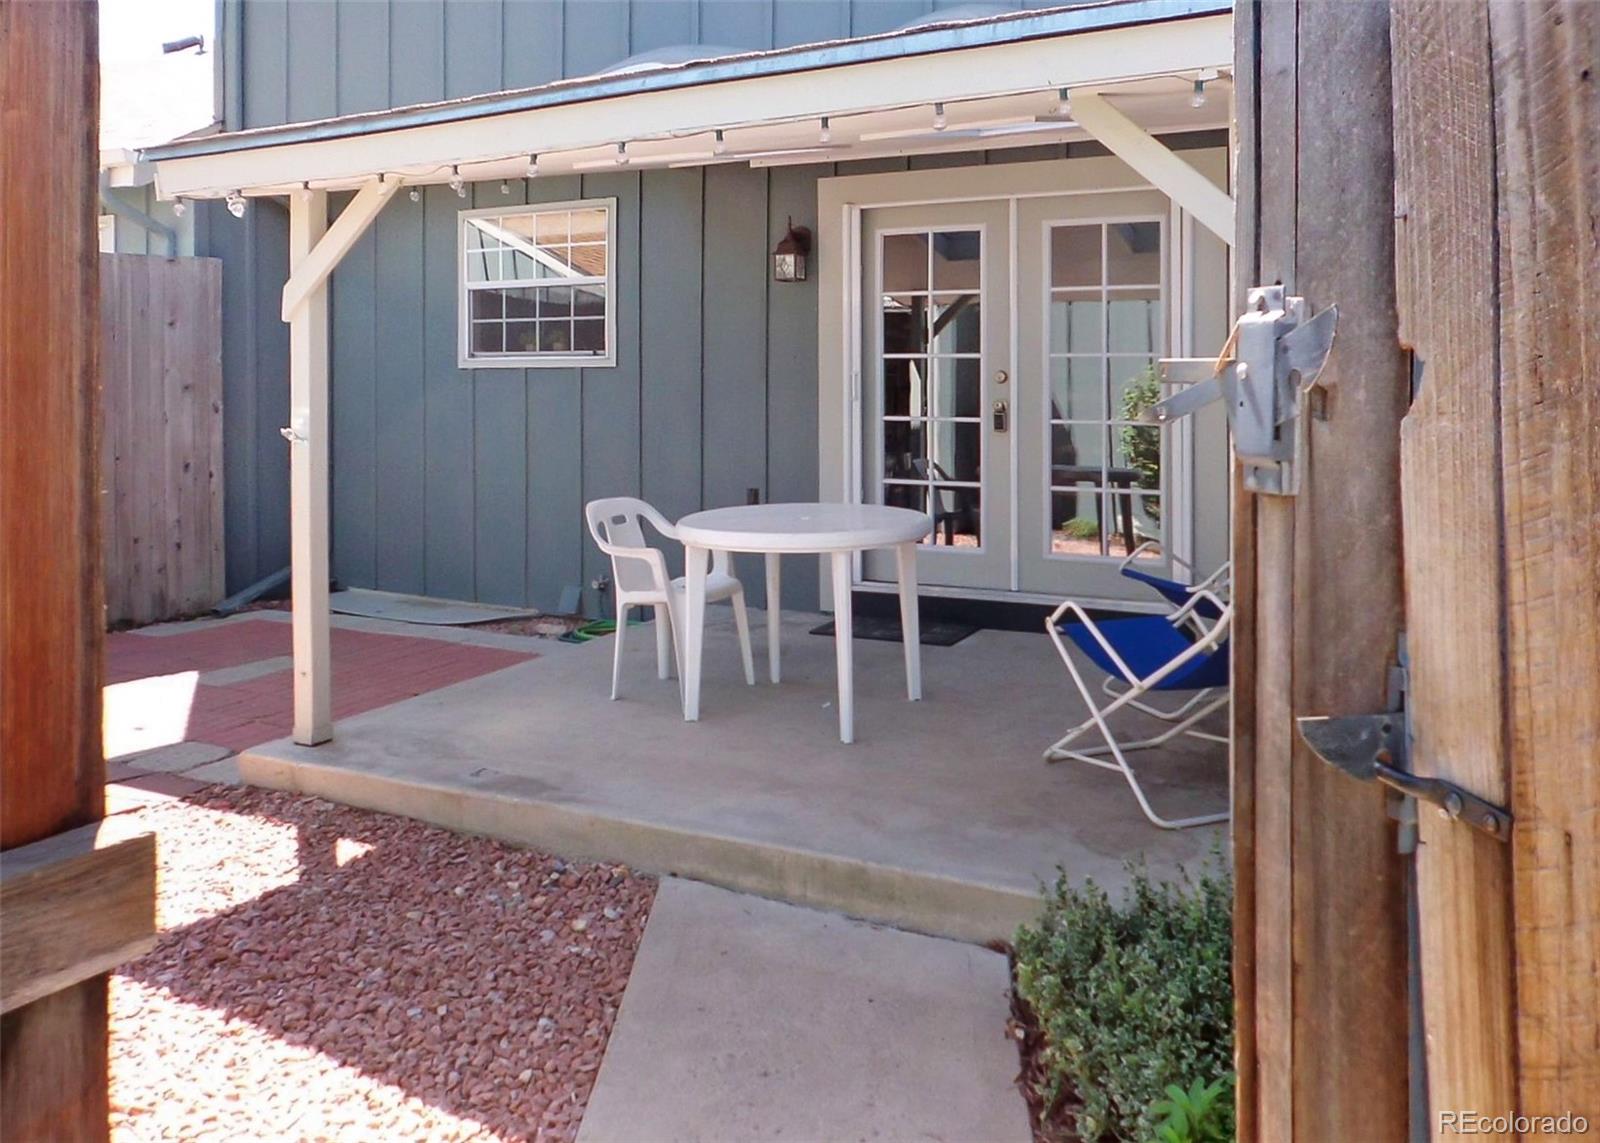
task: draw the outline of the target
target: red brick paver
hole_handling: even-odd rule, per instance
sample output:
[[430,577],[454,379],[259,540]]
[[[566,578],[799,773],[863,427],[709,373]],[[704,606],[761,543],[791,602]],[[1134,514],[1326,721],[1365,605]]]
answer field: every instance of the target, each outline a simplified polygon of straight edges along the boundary
[[[426,638],[372,633],[334,628],[331,633],[334,718],[345,718],[520,663],[537,655]],[[266,619],[213,625],[182,634],[154,636],[131,631],[107,636],[107,683],[113,683],[190,671],[211,671],[289,655],[292,650],[290,625]],[[292,670],[284,669],[233,684],[198,684],[185,738],[240,750],[289,734],[292,728]]]

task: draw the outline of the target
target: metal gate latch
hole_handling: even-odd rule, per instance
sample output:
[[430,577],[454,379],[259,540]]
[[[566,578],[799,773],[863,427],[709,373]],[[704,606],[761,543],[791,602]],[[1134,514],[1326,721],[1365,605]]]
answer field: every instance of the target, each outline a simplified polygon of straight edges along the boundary
[[1305,298],[1286,295],[1283,285],[1270,285],[1249,290],[1246,312],[1238,319],[1220,357],[1161,359],[1160,370],[1163,382],[1188,386],[1150,407],[1143,419],[1163,425],[1223,399],[1246,488],[1259,493],[1293,496],[1298,490],[1305,435],[1301,414],[1304,393],[1313,386],[1332,349],[1338,310],[1332,306],[1308,319]]
[[1512,817],[1511,813],[1443,779],[1417,775],[1403,768],[1408,754],[1402,712],[1379,714],[1333,717],[1300,717],[1295,720],[1302,737],[1320,759],[1363,781],[1375,780],[1407,796],[1437,806],[1450,819],[1462,821],[1505,842],[1510,838]]

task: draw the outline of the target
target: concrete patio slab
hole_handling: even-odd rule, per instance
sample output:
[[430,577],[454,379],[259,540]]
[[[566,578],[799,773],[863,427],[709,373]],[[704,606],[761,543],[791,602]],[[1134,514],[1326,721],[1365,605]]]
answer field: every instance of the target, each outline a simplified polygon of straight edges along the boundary
[[1013,1083],[1019,1065],[1015,1046],[1006,1036],[1008,969],[1003,955],[970,945],[900,932],[689,882],[669,878],[661,884],[578,1139],[582,1143],[680,1143],[771,1140],[1025,1142],[1031,1139],[1025,1104]]
[[[1216,828],[1169,832],[1148,825],[1119,775],[1076,764],[1043,764],[1040,751],[1082,714],[1045,636],[984,630],[955,646],[923,648],[924,702],[906,703],[899,643],[856,642],[856,745],[836,740],[833,640],[806,634],[818,616],[785,613],[783,684],[745,686],[726,608],[711,609],[701,722],[683,722],[675,683],[655,678],[653,640],[647,632],[627,641],[622,701],[608,702],[611,640],[555,648],[537,659],[336,723],[334,741],[311,749],[281,739],[244,752],[239,763],[244,779],[583,857],[613,860],[918,930],[976,941],[1007,937],[1037,910],[1038,888],[1062,866],[1073,879],[1090,877],[1114,889],[1126,882],[1126,861],[1141,857],[1157,877],[1203,857],[1221,834]],[[1227,805],[1225,748],[1191,741],[1139,760],[1156,807],[1193,813]]]

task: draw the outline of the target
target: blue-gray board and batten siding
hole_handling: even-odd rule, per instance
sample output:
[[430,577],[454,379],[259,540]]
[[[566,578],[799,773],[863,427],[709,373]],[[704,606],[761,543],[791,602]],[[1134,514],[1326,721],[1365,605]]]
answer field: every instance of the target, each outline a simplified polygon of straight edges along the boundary
[[[587,611],[601,606],[589,585],[609,567],[584,533],[582,504],[601,495],[640,495],[673,517],[704,507],[745,502],[751,488],[767,501],[817,497],[817,274],[832,270],[822,258],[806,283],[773,283],[769,256],[788,219],[815,228],[816,181],[829,175],[938,167],[1101,153],[1097,147],[1078,145],[757,170],[735,165],[538,179],[469,185],[465,200],[446,187],[426,188],[419,203],[398,195],[341,264],[331,283],[333,573],[345,585],[554,608],[566,586],[582,584]],[[685,42],[763,48],[887,30],[937,8],[915,0],[296,0],[223,0],[224,104],[230,129],[271,125],[515,87],[594,71],[640,51]],[[457,367],[457,213],[470,207],[602,197],[618,200],[616,267],[617,365],[601,369],[463,370]],[[287,392],[287,329],[277,314],[287,267],[287,213],[282,204],[258,199],[240,221],[209,203],[202,251],[224,259],[225,470],[228,588],[234,591],[284,566],[288,559]],[[815,561],[791,560],[786,568],[785,607],[817,606]],[[764,602],[758,567],[743,569],[752,602]]]

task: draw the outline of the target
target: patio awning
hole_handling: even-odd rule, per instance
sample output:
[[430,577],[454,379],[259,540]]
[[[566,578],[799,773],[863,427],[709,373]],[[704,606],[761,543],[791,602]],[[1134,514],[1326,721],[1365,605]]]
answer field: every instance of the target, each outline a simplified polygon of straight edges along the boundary
[[[851,40],[627,69],[517,90],[311,122],[219,134],[148,148],[140,157],[155,164],[158,191],[162,198],[285,194],[294,189],[353,189],[380,177],[411,185],[524,177],[535,155],[539,174],[736,162],[771,165],[1022,145],[1095,137],[1082,123],[1056,110],[1056,92],[1115,91],[1120,105],[1149,132],[1226,127],[1229,110],[1225,77],[1232,60],[1230,0],[1106,0],[1101,3],[941,23]],[[1196,78],[1217,81],[1219,97],[1190,108],[1189,93]],[[937,128],[929,110],[937,102],[943,109]]]

